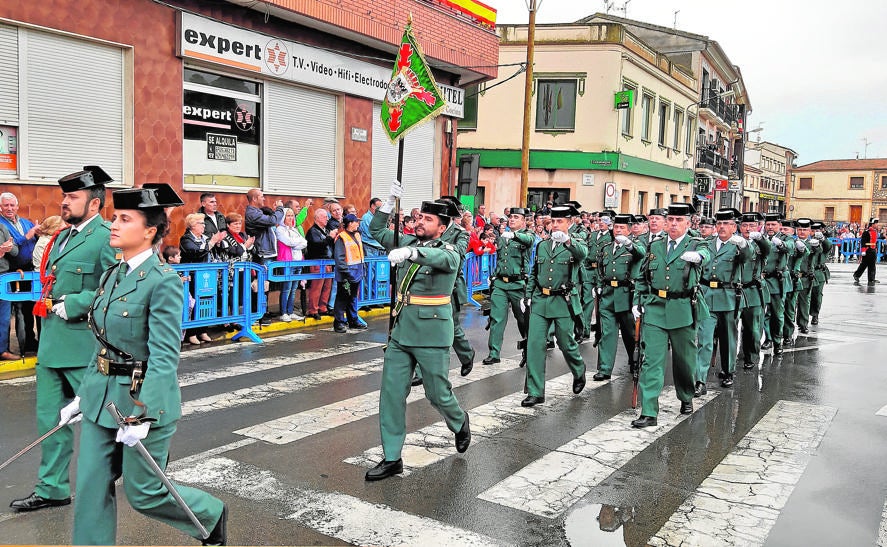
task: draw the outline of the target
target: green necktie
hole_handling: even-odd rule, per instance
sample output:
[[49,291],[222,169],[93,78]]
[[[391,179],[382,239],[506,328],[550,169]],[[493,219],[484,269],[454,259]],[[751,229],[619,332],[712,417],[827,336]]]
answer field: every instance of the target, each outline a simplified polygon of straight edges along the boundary
[[667,254],[668,259],[671,259],[676,246],[676,244],[675,240],[670,239]]
[[128,272],[129,266],[127,262],[122,262],[118,268],[116,278],[116,284],[119,285],[125,278]]

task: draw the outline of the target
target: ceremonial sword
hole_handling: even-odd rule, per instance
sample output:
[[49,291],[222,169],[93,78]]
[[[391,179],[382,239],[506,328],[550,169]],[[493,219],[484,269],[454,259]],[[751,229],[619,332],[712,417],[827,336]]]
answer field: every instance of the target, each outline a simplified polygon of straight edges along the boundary
[[44,440],[64,427],[68,425],[71,421],[73,419],[80,415],[79,411],[78,413],[72,416],[66,421],[59,424],[28,445],[9,459],[0,465],[0,471],[30,450],[38,445]]

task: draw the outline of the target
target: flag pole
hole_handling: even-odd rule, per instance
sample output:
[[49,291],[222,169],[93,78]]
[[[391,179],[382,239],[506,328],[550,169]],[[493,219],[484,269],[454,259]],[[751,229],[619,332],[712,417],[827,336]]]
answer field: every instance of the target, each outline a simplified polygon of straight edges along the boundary
[[[397,281],[396,276],[396,269],[394,264],[390,264],[390,271],[389,276],[391,288],[389,315],[389,338],[394,325],[394,312],[396,300]],[[394,248],[398,248],[400,243],[399,232],[400,197],[395,200],[395,207],[393,212],[394,218]],[[404,138],[400,138],[398,142],[398,153],[396,177],[398,182],[402,184],[403,159],[404,155]]]

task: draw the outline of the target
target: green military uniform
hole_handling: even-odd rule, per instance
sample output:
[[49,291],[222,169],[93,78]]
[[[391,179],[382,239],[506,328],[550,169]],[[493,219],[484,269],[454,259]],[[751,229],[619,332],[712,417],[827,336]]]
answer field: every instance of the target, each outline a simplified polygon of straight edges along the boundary
[[830,272],[827,266],[828,259],[831,255],[834,245],[820,230],[824,227],[821,224],[817,223],[813,225],[816,231],[813,238],[820,242],[820,250],[815,256],[815,260],[812,265],[814,273],[814,278],[812,283],[810,307],[811,323],[815,325],[819,322],[818,317],[821,309],[824,286],[830,278]]
[[452,245],[459,254],[460,258],[457,277],[452,294],[452,301],[454,328],[454,337],[452,346],[461,364],[466,367],[474,362],[475,353],[461,325],[460,312],[461,306],[467,296],[467,285],[464,276],[464,264],[470,238],[470,234],[456,222],[452,222],[441,237],[441,240]]
[[[400,459],[406,432],[406,400],[414,368],[421,368],[426,397],[442,415],[451,431],[458,433],[468,418],[460,407],[448,378],[449,364],[449,349],[453,342],[454,331],[453,308],[450,301],[464,254],[458,251],[455,246],[440,239],[422,242],[414,236],[401,234],[398,247],[416,247],[415,259],[405,261],[398,265],[395,288],[398,292],[399,310],[384,357],[379,413],[381,438],[385,461],[392,462]],[[370,224],[370,233],[387,251],[395,248],[394,231],[387,229],[389,213],[377,210]],[[409,275],[413,280],[408,284],[404,281]]]
[[769,293],[761,276],[765,262],[771,251],[771,242],[759,233],[748,240],[748,247],[753,253],[752,259],[743,263],[740,270],[740,281],[742,286],[743,306],[740,311],[740,319],[742,326],[742,361],[746,369],[760,360],[761,342],[761,336],[763,329],[764,311],[770,300]]
[[[542,241],[537,246],[535,264],[531,271],[525,294],[531,305],[527,349],[527,386],[529,398],[545,399],[546,334],[553,323],[558,345],[576,381],[583,381],[586,369],[575,338],[576,318],[581,321],[582,309],[577,286],[581,264],[587,255],[586,244],[577,238],[571,238],[567,244],[556,243],[551,239]],[[552,216],[560,213],[558,206],[552,209]]]
[[514,314],[522,340],[527,338],[526,321],[520,305],[526,291],[530,254],[535,240],[535,234],[526,230],[513,232],[513,238],[499,237],[497,243],[497,258],[490,300],[490,332],[488,341],[489,353],[488,360],[500,359],[500,352],[507,320],[509,306]]
[[809,238],[803,241],[808,250],[808,254],[801,260],[799,265],[800,279],[800,286],[797,296],[797,310],[796,315],[798,328],[802,333],[807,332],[810,318],[811,293],[815,276],[814,268],[822,249],[822,245],[814,242],[813,238]]
[[[596,299],[594,288],[598,286],[600,278],[599,263],[602,250],[613,243],[612,231],[607,229],[589,232],[587,240],[587,257],[582,261],[586,276],[583,284],[589,289],[582,292],[582,316],[583,324],[589,332]],[[594,329],[602,338],[601,325],[595,324]]]
[[[775,354],[781,354],[784,321],[785,319],[785,299],[792,289],[792,281],[788,269],[788,262],[794,252],[794,242],[791,238],[780,233],[776,233],[771,237],[772,249],[765,262],[762,274],[765,281],[769,298],[765,328],[767,338],[773,345]],[[783,243],[780,245],[774,244],[777,240]]]
[[[41,435],[58,425],[59,411],[77,392],[93,353],[94,339],[87,325],[87,315],[102,273],[115,263],[115,251],[109,246],[110,232],[108,223],[97,215],[77,228],[69,227],[60,232],[51,248],[44,251],[49,254],[44,275],[55,275],[55,281],[46,295],[55,305],[63,300],[67,319],[50,312],[42,319],[41,342],[38,348],[36,371],[37,407],[36,412],[38,431]],[[57,500],[70,497],[69,467],[73,451],[73,432],[71,428],[64,428],[41,442],[41,461],[34,493],[43,498]],[[80,184],[62,191],[75,191],[95,186],[91,183]]]
[[[648,417],[655,420],[645,425],[654,425],[659,412],[659,396],[664,386],[666,361],[670,341],[671,347],[673,375],[678,399],[683,403],[691,404],[694,393],[696,338],[695,321],[708,315],[708,310],[703,299],[697,297],[700,269],[710,261],[710,251],[702,241],[685,235],[677,240],[666,237],[653,241],[647,253],[636,288],[634,302],[643,312],[641,342],[644,356],[639,379],[639,395],[641,402],[641,419]],[[699,253],[701,260],[699,265],[680,259],[689,250]],[[685,204],[673,204],[669,209],[669,214],[681,214],[692,209]],[[637,421],[632,423],[636,427],[645,427]]]
[[714,336],[718,338],[721,371],[719,375],[726,387],[730,386],[735,371],[737,324],[741,304],[739,300],[741,296],[740,271],[744,262],[752,260],[753,252],[748,243],[743,247],[728,240],[723,242],[717,237],[705,243],[713,259],[702,269],[700,281],[701,292],[710,314],[702,319],[697,330],[699,347],[696,362],[696,382],[704,384],[707,380],[709,367],[713,356],[714,344]]
[[784,343],[792,343],[794,335],[796,315],[798,307],[798,301],[799,295],[803,288],[803,282],[801,270],[802,264],[808,257],[810,252],[808,247],[802,242],[798,246],[799,240],[792,238],[787,243],[794,246],[794,252],[789,260],[788,269],[792,284],[791,290],[787,295],[785,301],[785,315],[783,325],[783,333],[782,337]]
[[[181,397],[177,379],[183,310],[182,281],[174,270],[163,265],[154,253],[147,259],[127,274],[128,265],[124,263],[110,271],[91,307],[94,329],[112,345],[131,354],[132,360],[146,363],[144,382],[132,395],[145,405],[146,417],[156,419],[142,443],[162,469],[168,461],[170,443],[181,414]],[[118,424],[105,409],[107,402],[114,402],[124,416],[140,415],[130,395],[131,375],[104,375],[97,365],[97,357],[123,364],[127,359],[109,347],[94,342],[92,358],[78,393],[83,416],[78,463],[73,542],[77,544],[111,545],[115,543],[117,518],[114,483],[122,471],[126,496],[132,508],[201,540],[201,534],[136,449],[116,444]],[[178,492],[207,530],[212,530],[221,517],[224,503],[206,492],[185,486],[175,486]]]
[[[628,248],[615,242],[604,246],[600,255],[598,283],[602,336],[598,352],[597,368],[598,372],[594,379],[604,379],[612,374],[615,362],[617,342],[620,330],[628,358],[630,368],[633,363],[635,344],[634,321],[631,313],[635,280],[640,276],[640,267],[645,254],[645,246],[640,242],[635,242]],[[631,223],[617,215],[615,222]]]

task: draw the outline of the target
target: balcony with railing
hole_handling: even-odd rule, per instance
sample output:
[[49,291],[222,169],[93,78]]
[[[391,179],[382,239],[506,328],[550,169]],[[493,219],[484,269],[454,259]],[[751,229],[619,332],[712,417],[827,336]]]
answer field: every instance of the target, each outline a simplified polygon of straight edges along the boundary
[[727,103],[723,98],[719,97],[717,93],[710,89],[703,89],[703,97],[708,97],[700,102],[700,111],[707,110],[711,111],[712,115],[718,118],[729,127],[739,119],[739,110],[738,105]]
[[705,148],[700,148],[697,152],[697,162],[696,167],[700,169],[707,169],[722,175],[727,176],[731,165],[729,160],[725,157],[712,150]]

